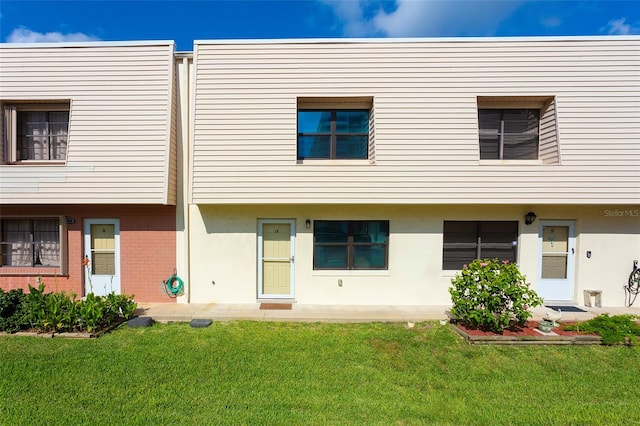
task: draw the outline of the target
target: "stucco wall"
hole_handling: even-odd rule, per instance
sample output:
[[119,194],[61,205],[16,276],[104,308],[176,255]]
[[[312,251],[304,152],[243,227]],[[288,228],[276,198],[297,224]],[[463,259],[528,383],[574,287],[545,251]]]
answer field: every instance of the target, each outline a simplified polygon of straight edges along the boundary
[[[623,286],[630,271],[632,260],[640,257],[640,222],[635,206],[591,206],[587,207],[553,206],[304,206],[191,206],[190,210],[191,232],[191,261],[190,280],[191,302],[252,303],[257,300],[257,237],[258,219],[283,218],[296,219],[295,286],[296,303],[343,305],[445,305],[450,303],[448,288],[454,271],[442,271],[442,228],[444,220],[519,220],[518,261],[522,271],[535,290],[539,264],[538,243],[539,223],[543,220],[575,220],[576,237],[574,301],[582,304],[582,289],[603,289],[603,304],[607,306],[622,306],[624,302]],[[352,220],[361,219],[390,220],[389,267],[387,271],[314,271],[312,265],[313,243],[313,227],[306,229],[305,219],[315,220],[328,219]],[[524,215],[531,210],[537,212],[538,220],[532,225],[524,225]],[[623,212],[621,216],[612,216],[611,211]],[[593,252],[591,258],[586,257],[586,250]],[[337,285],[340,278],[343,286]]]

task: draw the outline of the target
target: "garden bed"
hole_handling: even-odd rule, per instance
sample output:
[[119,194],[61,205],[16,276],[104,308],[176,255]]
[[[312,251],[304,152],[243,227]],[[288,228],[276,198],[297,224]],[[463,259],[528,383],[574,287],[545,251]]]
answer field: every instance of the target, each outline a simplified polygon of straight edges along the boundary
[[82,331],[68,332],[40,332],[36,330],[26,330],[13,333],[4,332],[0,332],[0,335],[9,336],[23,336],[43,338],[52,338],[56,337],[71,338],[86,339],[97,338],[104,334],[110,332],[119,326],[127,320],[121,319],[101,329],[91,332]]
[[79,300],[74,293],[58,292],[45,292],[45,284],[39,279],[37,288],[29,285],[29,293],[24,293],[22,289],[13,289],[7,292],[0,289],[0,331],[15,334],[42,337],[52,337],[59,336],[79,338],[93,338],[111,330],[119,325],[124,321],[132,318],[137,306],[132,296],[116,294],[112,292],[106,295],[97,295],[91,292]]
[[471,344],[496,344],[519,345],[543,344],[548,345],[600,345],[602,341],[600,336],[593,334],[589,334],[573,331],[562,330],[562,325],[555,327],[548,333],[541,332],[538,328],[538,322],[534,321],[528,321],[522,326],[512,326],[504,330],[501,334],[489,331],[468,328],[460,324],[453,324],[455,330]]

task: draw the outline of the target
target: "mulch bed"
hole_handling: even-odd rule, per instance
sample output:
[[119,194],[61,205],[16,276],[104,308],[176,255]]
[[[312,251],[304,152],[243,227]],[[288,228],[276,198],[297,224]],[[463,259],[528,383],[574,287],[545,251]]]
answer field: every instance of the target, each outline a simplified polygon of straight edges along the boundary
[[[582,344],[601,344],[601,340],[600,336],[573,331],[562,330],[562,324],[560,326],[553,328],[551,333],[541,333],[537,331],[538,325],[538,321],[528,321],[522,326],[515,325],[506,329],[501,333],[468,328],[460,324],[454,324],[455,330],[472,344]],[[562,323],[567,325],[571,323]]]
[[[476,329],[470,329],[460,324],[456,324],[457,327],[470,335],[477,336],[494,336],[498,335],[509,336],[540,336],[541,334],[537,331],[539,323],[536,321],[528,321],[522,326],[514,325],[504,330],[502,334],[496,333],[491,331],[487,331]],[[586,333],[562,330],[562,325],[567,325],[571,323],[561,323],[563,324],[552,329],[552,332],[559,335],[568,336],[586,335]]]

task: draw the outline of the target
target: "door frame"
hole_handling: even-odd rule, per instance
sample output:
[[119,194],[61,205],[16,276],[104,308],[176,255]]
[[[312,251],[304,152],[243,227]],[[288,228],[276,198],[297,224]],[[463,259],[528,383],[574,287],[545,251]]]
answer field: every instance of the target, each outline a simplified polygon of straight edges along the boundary
[[[257,277],[257,295],[259,299],[293,299],[295,294],[295,251],[296,221],[295,219],[258,219],[257,242],[257,266],[258,270]],[[290,224],[290,294],[264,294],[263,289],[263,226],[266,224]]]
[[[114,225],[115,265],[115,274],[110,281],[110,291],[107,291],[107,295],[111,290],[117,294],[121,294],[121,282],[120,259],[121,255],[120,248],[120,219],[116,218],[92,218],[88,219],[84,219],[83,232],[83,242],[84,244],[83,255],[91,259],[91,225],[100,224],[107,224]],[[96,295],[102,294],[96,291],[96,286],[98,283],[92,282],[91,286],[89,284],[90,267],[84,267],[83,275],[84,277],[84,295],[88,294],[91,287]]]
[[[540,220],[538,235],[538,248],[537,255],[538,259],[537,284],[539,290],[542,284],[554,285],[554,282],[559,283],[566,281],[566,284],[569,288],[565,290],[566,297],[556,298],[545,298],[543,294],[539,294],[545,301],[545,303],[552,302],[571,303],[575,302],[575,250],[576,246],[575,225],[575,220]],[[564,279],[542,279],[542,265],[543,229],[550,226],[564,226],[568,227],[567,256],[567,277]]]

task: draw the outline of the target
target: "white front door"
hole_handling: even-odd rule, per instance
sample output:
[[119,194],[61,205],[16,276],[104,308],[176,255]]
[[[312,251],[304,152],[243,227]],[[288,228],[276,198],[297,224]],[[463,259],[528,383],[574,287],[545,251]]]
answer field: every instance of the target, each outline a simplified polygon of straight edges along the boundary
[[85,261],[89,261],[84,268],[85,278],[85,294],[92,293],[96,295],[106,295],[112,292],[120,295],[120,228],[118,219],[87,219],[84,223],[84,251]]
[[268,220],[258,221],[258,298],[294,298],[294,264],[295,242],[295,220],[279,219]]
[[547,301],[571,302],[574,298],[574,266],[575,244],[574,221],[541,221],[539,232],[539,261],[537,285],[537,294]]

